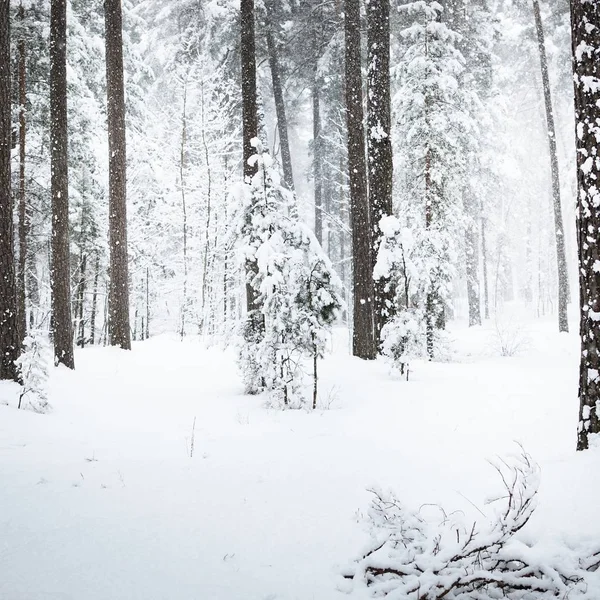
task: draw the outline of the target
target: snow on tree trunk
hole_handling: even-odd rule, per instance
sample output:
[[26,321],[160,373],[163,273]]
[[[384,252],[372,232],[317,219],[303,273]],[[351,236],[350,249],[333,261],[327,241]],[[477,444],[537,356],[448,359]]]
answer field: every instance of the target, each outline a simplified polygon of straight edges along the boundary
[[600,235],[600,157],[599,151],[600,137],[600,4],[586,0],[571,0],[573,66],[574,74],[578,194],[578,242],[579,260],[581,353],[579,387],[580,402],[577,450],[586,450],[600,434],[600,357],[598,345],[600,338],[600,249],[598,242]]
[[[373,265],[375,265],[378,250],[381,240],[380,221],[382,217],[391,215],[393,210],[392,201],[393,163],[391,132],[390,48],[390,0],[367,0],[368,59],[367,134],[369,183],[369,201],[372,218],[371,224],[372,234]],[[374,285],[375,341],[379,343],[382,328],[394,312],[394,291],[389,279],[379,278]]]

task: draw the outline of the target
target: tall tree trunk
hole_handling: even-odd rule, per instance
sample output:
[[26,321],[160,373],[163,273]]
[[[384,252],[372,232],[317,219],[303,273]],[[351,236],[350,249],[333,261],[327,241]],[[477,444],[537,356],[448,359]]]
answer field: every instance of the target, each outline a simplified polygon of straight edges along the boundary
[[[22,33],[17,45],[18,59],[19,114],[19,249],[18,288],[19,320],[20,338],[22,342],[27,334],[26,293],[27,252],[30,224],[26,201],[25,161],[26,156],[26,49],[24,36]],[[22,26],[24,26],[24,10],[21,2],[19,9],[19,19]]]
[[51,121],[50,125],[52,214],[52,248],[51,271],[52,317],[52,334],[54,345],[55,363],[64,365],[69,368],[74,369],[73,336],[71,314],[70,260],[69,235],[68,156],[67,102],[67,69],[66,52],[67,0],[51,0],[50,52],[50,103]]
[[316,61],[315,64],[312,85],[313,130],[313,164],[315,227],[314,226],[315,235],[320,245],[323,246],[323,166],[320,106],[320,83],[318,79],[317,66]]
[[363,109],[361,65],[360,12],[360,0],[345,0],[345,88],[348,154],[348,167],[350,183],[351,226],[352,232],[354,314],[353,319],[353,355],[363,359],[374,359],[377,355],[374,332],[374,294],[369,203],[367,191],[367,173],[365,155],[365,144],[363,122]]
[[87,255],[82,254],[80,258],[80,269],[78,285],[78,315],[77,313],[78,320],[77,345],[82,348],[85,346],[85,322],[84,318],[85,312],[86,275],[87,261]]
[[483,211],[483,203],[481,206],[481,237],[482,259],[484,295],[484,317],[486,320],[490,318],[489,305],[489,287],[487,242],[486,237],[487,223]]
[[[379,225],[381,218],[392,214],[393,156],[392,152],[391,129],[390,55],[390,0],[367,0],[368,59],[367,134],[369,181],[369,201],[372,217],[372,230],[373,268],[377,259],[377,254],[381,240],[381,231]],[[381,330],[394,311],[394,292],[389,278],[381,278],[374,283],[375,297],[375,341],[379,344]]]
[[110,344],[127,350],[131,349],[129,301],[126,192],[126,136],[123,64],[122,23],[121,0],[105,0],[106,77],[107,83],[107,105],[109,152],[109,239],[110,261],[109,314],[109,336]]
[[569,297],[569,286],[565,247],[565,241],[561,202],[559,168],[553,108],[543,28],[539,4],[538,0],[533,0],[533,6],[538,42],[542,80],[543,86],[551,167],[553,202],[555,226],[555,235],[557,259],[558,281],[558,309],[559,331],[568,333],[568,321],[567,308]]
[[476,215],[477,207],[477,203],[473,197],[471,189],[466,185],[464,203],[464,208],[467,221],[465,231],[466,276],[467,280],[468,314],[469,322],[469,327],[474,326],[481,325],[480,289],[479,282],[479,257],[478,220]]
[[[254,0],[240,0],[241,32],[242,111],[243,129],[243,168],[244,180],[248,186],[257,171],[257,165],[251,164],[250,159],[257,152],[252,144],[252,140],[259,137],[259,121],[256,79]],[[264,335],[265,325],[259,295],[251,283],[258,272],[258,264],[256,258],[246,259],[246,303],[247,313],[244,338],[248,344],[256,344]],[[260,383],[253,383],[245,390],[253,395],[263,390]],[[245,226],[251,228],[252,206],[247,212]]]
[[[182,115],[182,129],[180,151],[180,162],[179,169],[181,192],[182,220],[182,231],[183,259],[184,276],[183,285],[183,297],[181,313],[181,323],[180,336],[183,341],[186,333],[186,319],[188,307],[188,234],[187,207],[185,180],[186,158],[187,130],[187,75],[184,84]],[[210,170],[209,168],[209,184],[208,188],[209,206],[210,208]],[[202,115],[204,118],[204,99],[202,90]],[[203,122],[203,138],[205,128]]]
[[578,192],[578,245],[579,255],[581,360],[580,365],[579,394],[580,403],[577,450],[585,450],[591,445],[591,437],[600,435],[600,357],[598,343],[600,336],[600,249],[598,242],[600,235],[600,164],[598,142],[600,131],[600,3],[587,0],[571,0],[572,37],[575,98]]
[[[435,333],[437,318],[437,313],[436,309],[438,302],[437,291],[433,288],[434,282],[430,281],[426,297],[425,319],[426,331],[426,346],[427,354],[430,360],[434,359],[435,341]],[[433,204],[431,186],[432,188],[431,165],[431,150],[427,148],[425,168],[425,227],[426,231],[430,231],[433,221]]]
[[12,137],[11,117],[10,38],[10,12],[8,0],[3,0],[0,4],[0,379],[19,381],[18,372],[15,362],[19,353],[19,331],[17,294],[15,272],[15,261],[13,241],[13,212],[11,190],[11,159]]
[[99,255],[97,250],[96,252],[95,264],[94,271],[94,278],[92,302],[92,307],[90,319],[90,344],[94,346],[96,339],[96,326],[97,304],[98,291],[99,279]]
[[286,109],[281,78],[281,68],[279,60],[275,28],[273,20],[274,9],[273,0],[269,0],[266,4],[267,28],[267,33],[266,33],[270,67],[275,105],[281,149],[281,153],[284,181],[287,189],[294,191],[294,184],[292,163],[288,132],[288,127]]
[[[241,55],[242,89],[243,135],[243,169],[244,179],[248,184],[256,172],[256,166],[250,164],[249,160],[256,153],[251,141],[258,136],[258,117],[256,75],[254,4],[254,0],[241,0],[240,4],[241,18]],[[247,273],[246,293],[247,311],[250,316],[260,308],[256,291],[252,286],[250,280],[257,272],[258,267],[255,261],[248,261],[246,265]]]

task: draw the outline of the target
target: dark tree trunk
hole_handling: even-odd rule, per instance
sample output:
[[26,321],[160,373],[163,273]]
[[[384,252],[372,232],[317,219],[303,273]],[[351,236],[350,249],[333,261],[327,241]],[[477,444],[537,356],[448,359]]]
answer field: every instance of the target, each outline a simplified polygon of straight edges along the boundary
[[555,225],[555,234],[557,258],[558,282],[558,307],[559,331],[568,333],[568,324],[567,307],[570,294],[569,290],[568,273],[566,260],[564,228],[563,222],[560,191],[559,165],[558,160],[556,135],[553,109],[543,28],[538,0],[533,0],[533,5],[536,27],[545,105],[551,168],[553,202]]
[[350,184],[351,227],[352,233],[354,315],[353,320],[353,355],[363,359],[374,359],[377,355],[374,332],[374,293],[371,245],[372,241],[369,203],[367,191],[367,175],[363,121],[363,109],[361,65],[360,12],[360,0],[345,0],[345,87],[348,153],[348,168]]
[[600,26],[600,4],[586,0],[571,0],[572,35],[575,99],[578,191],[578,244],[579,258],[581,355],[579,389],[580,404],[577,449],[582,451],[591,445],[591,436],[600,434],[600,357],[598,343],[600,336],[600,249],[598,242],[600,235],[600,192],[597,185],[600,180],[600,167],[598,141],[600,134]]
[[323,164],[321,130],[320,101],[320,84],[317,71],[316,56],[315,57],[315,65],[312,86],[313,129],[313,169],[314,187],[315,235],[320,245],[323,245]]
[[52,0],[51,9],[50,48],[50,103],[51,121],[50,125],[51,143],[52,232],[51,286],[52,300],[52,334],[54,345],[55,363],[74,369],[73,337],[71,314],[70,259],[69,236],[68,159],[66,41],[67,11],[67,0]]
[[[372,213],[372,228],[373,268],[376,262],[381,236],[379,225],[381,218],[392,214],[393,158],[391,136],[390,50],[390,0],[367,0],[368,58],[367,134],[369,181],[369,201]],[[390,280],[385,278],[374,282],[375,296],[375,334],[377,344],[380,339],[381,330],[394,311],[394,294]]]
[[[254,0],[241,0],[240,8],[241,14],[241,56],[242,90],[243,134],[243,171],[245,183],[249,183],[256,172],[256,166],[249,164],[249,160],[256,152],[251,143],[253,139],[258,137],[258,115],[256,77],[255,32],[254,13]],[[247,273],[246,293],[247,309],[249,317],[260,308],[256,291],[251,284],[251,280],[256,273],[258,268],[256,261],[247,261],[246,267]]]
[[[259,121],[257,95],[255,39],[254,0],[241,0],[240,6],[241,28],[241,59],[242,91],[243,145],[243,168],[244,180],[248,185],[257,171],[257,166],[250,164],[250,158],[256,153],[256,149],[252,146],[252,140],[259,137]],[[246,295],[247,319],[244,334],[245,341],[250,344],[256,344],[264,335],[264,323],[259,296],[253,285],[253,280],[258,272],[258,265],[255,258],[246,261]],[[247,213],[245,227],[251,227],[250,221],[252,212],[252,206]],[[259,393],[261,389],[247,389],[247,393]]]
[[[26,119],[25,115],[26,97],[26,51],[25,40],[22,35],[17,43],[18,59],[19,112],[19,237],[18,295],[20,340],[23,341],[27,333],[26,292],[27,252],[30,225],[26,202],[25,162],[26,156]],[[22,3],[19,8],[19,19],[23,27],[24,24],[24,11]]]
[[285,185],[289,190],[294,191],[294,185],[293,172],[288,132],[288,127],[286,110],[281,79],[281,68],[279,60],[277,44],[273,19],[274,8],[273,7],[273,0],[269,0],[266,4],[267,22],[267,42],[271,75],[280,142],[283,172]]
[[0,1],[0,379],[19,381],[18,371],[14,361],[18,358],[20,344],[19,339],[18,305],[15,272],[15,261],[13,241],[13,217],[11,189],[11,159],[12,137],[11,114],[10,41],[10,18],[9,1]]
[[121,0],[105,0],[106,75],[107,85],[107,105],[109,152],[109,239],[110,261],[109,312],[109,336],[110,344],[127,350],[131,349],[129,306],[128,260],[127,243],[126,176],[126,136],[123,64],[122,23]]

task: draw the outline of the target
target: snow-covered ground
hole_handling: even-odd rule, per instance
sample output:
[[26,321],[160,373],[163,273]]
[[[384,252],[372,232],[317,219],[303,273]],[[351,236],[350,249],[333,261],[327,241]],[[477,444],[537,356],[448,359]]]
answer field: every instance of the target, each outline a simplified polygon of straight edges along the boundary
[[[416,363],[408,383],[391,374],[383,362],[367,363],[347,356],[347,334],[337,331],[332,355],[322,365],[321,410],[281,412],[264,408],[264,399],[244,396],[231,351],[205,348],[200,341],[163,336],[136,345],[131,353],[101,348],[77,352],[77,371],[55,370],[51,379],[50,415],[15,410],[16,385],[0,384],[0,600],[330,600],[349,597],[340,591],[340,568],[359,553],[367,535],[362,518],[369,506],[368,486],[391,487],[412,508],[431,502],[474,516],[500,483],[486,459],[516,451],[516,440],[542,465],[542,483],[538,511],[522,535],[550,543],[559,537],[568,541],[600,539],[600,448],[576,455],[578,335],[558,335],[553,321],[509,322],[470,330],[457,324],[452,329],[454,355],[450,363]],[[500,336],[520,346],[516,356],[500,357]]]

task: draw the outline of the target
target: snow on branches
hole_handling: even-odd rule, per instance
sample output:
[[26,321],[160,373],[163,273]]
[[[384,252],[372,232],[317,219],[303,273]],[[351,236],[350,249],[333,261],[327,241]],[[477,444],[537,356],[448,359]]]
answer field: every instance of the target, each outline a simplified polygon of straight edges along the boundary
[[442,511],[443,518],[437,523],[428,521],[418,512],[406,508],[394,494],[375,491],[369,516],[372,541],[368,549],[343,575],[357,586],[367,586],[373,596],[402,600],[487,600],[505,598],[516,600],[562,598],[597,598],[598,587],[592,587],[589,580],[600,565],[600,544],[593,550],[561,547],[559,552],[550,552],[538,545],[529,545],[516,538],[516,534],[525,527],[535,510],[539,484],[539,467],[523,449],[519,455],[493,465],[502,480],[503,494],[491,503],[495,509],[488,520],[466,524],[455,514],[447,515]]
[[300,220],[297,213],[294,196],[280,185],[278,173],[269,154],[263,151],[261,142],[256,139],[252,142],[258,153],[250,159],[259,167],[251,182],[242,230],[242,252],[246,261],[255,264],[249,272],[248,285],[256,292],[262,320],[261,327],[254,327],[252,323],[246,322],[239,362],[248,390],[266,389],[269,393],[271,402],[279,406],[299,407],[304,403],[303,388],[305,358],[311,357],[313,364],[313,407],[316,403],[317,361],[323,354],[329,331],[342,304],[339,292],[340,284],[327,257],[323,252],[313,234]]
[[49,344],[40,332],[32,331],[23,340],[23,351],[16,362],[22,383],[22,387],[19,399],[18,408],[27,408],[39,413],[46,413],[50,407],[47,398],[47,389],[49,374],[48,366],[50,362],[51,352]]

